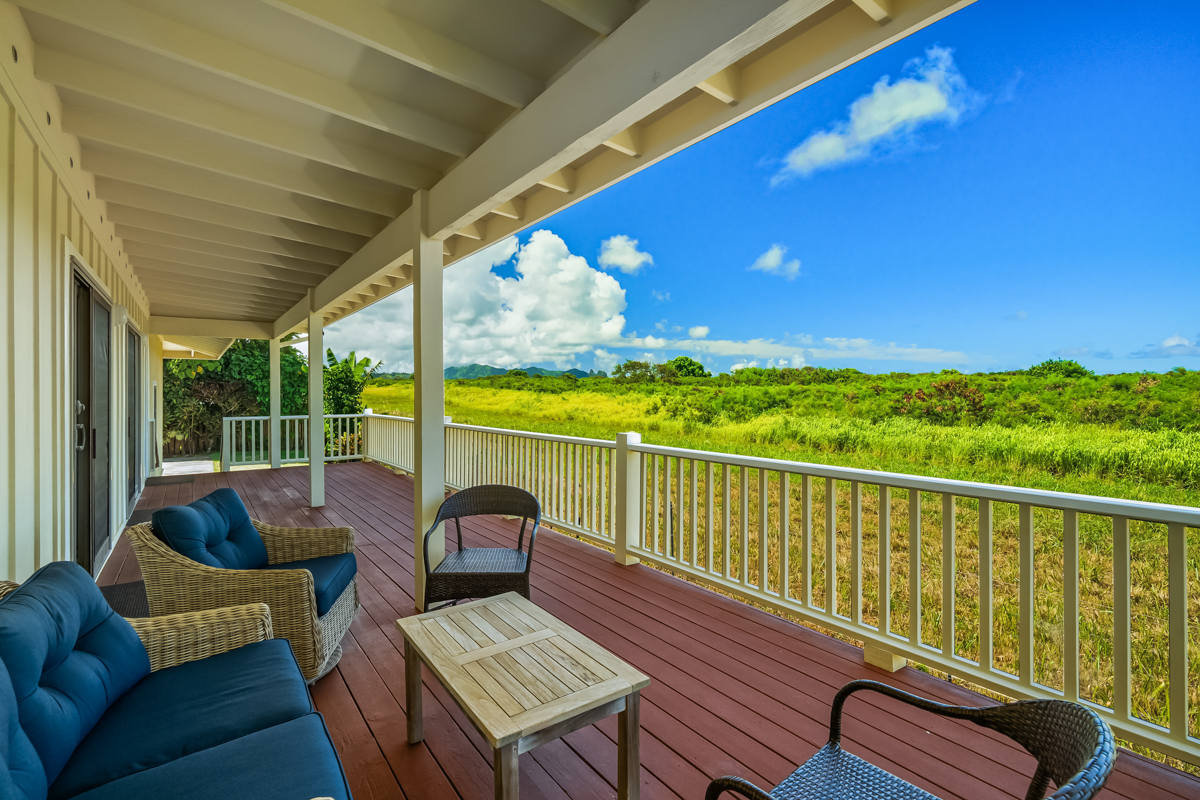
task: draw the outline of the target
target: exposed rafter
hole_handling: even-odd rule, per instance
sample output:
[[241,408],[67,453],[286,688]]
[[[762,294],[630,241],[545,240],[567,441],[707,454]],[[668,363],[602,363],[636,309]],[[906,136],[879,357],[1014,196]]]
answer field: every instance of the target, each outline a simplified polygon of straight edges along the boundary
[[630,156],[639,156],[643,151],[643,131],[640,126],[634,125],[618,133],[604,142],[607,147]]
[[263,285],[250,285],[233,280],[226,281],[189,274],[167,274],[146,271],[139,273],[139,277],[152,291],[156,288],[186,287],[195,296],[208,297],[218,303],[223,303],[226,298],[232,299],[236,298],[251,299],[269,307],[281,305],[286,308],[304,295],[303,287],[296,289],[285,289]]
[[58,87],[217,133],[408,188],[420,188],[431,185],[441,176],[437,171],[344,140],[171,87],[146,77],[48,48],[40,48],[36,64],[36,76]]
[[249,155],[211,142],[179,135],[175,132],[140,122],[135,122],[66,106],[62,115],[63,130],[83,140],[100,143],[237,178],[301,195],[391,217],[396,216],[406,204],[400,197],[366,190],[351,181],[347,175],[331,169],[318,176],[315,170],[296,169]]
[[892,14],[892,0],[853,0],[853,2],[871,17],[875,21],[882,24],[890,21]]
[[152,316],[149,323],[149,333],[155,335],[182,337],[197,336],[264,339],[271,338],[270,323],[265,321],[234,321],[213,319],[160,317]]
[[735,105],[741,97],[741,76],[740,71],[735,65],[730,65],[700,83],[697,87],[708,94],[729,105]]
[[540,185],[565,193],[572,193],[575,183],[575,170],[569,167],[563,167],[538,181]]
[[[191,268],[185,270],[179,267],[169,270],[168,265],[158,266],[149,260],[136,260],[139,279],[173,282],[180,278],[181,271],[187,280],[198,282],[207,287],[221,288],[223,293],[229,291],[229,285],[237,286],[243,280],[235,275]],[[274,282],[268,279],[254,278],[254,289],[275,298],[290,297],[297,298],[306,290],[308,286],[284,282]],[[248,284],[241,283],[244,289]]]
[[304,265],[302,271],[330,271],[345,260],[317,261],[284,255],[274,252],[227,245],[208,238],[194,238],[172,233],[126,225],[117,221],[115,233],[126,242],[126,252],[134,252],[131,246],[134,242],[163,246],[186,251],[223,257],[236,261],[285,267]]
[[542,0],[548,5],[556,9],[599,34],[607,36],[617,29],[633,12],[633,4],[627,0]]
[[367,236],[376,234],[387,221],[384,217],[243,180],[132,153],[86,147],[83,152],[83,169],[99,176],[116,178],[151,188],[174,192],[195,198],[283,218]]
[[458,156],[466,156],[483,140],[480,134],[426,113],[271,56],[175,20],[119,0],[16,0],[16,5],[128,44],[356,122]]
[[125,240],[126,250],[132,257],[155,258],[181,265],[207,268],[236,275],[273,277],[277,279],[308,284],[316,283],[332,271],[329,267],[302,262],[277,263],[251,262],[134,240]]
[[117,226],[133,233],[134,237],[148,241],[146,233],[158,234],[178,240],[178,247],[234,257],[231,252],[248,253],[259,259],[264,254],[286,256],[305,261],[336,266],[344,262],[350,253],[345,251],[278,237],[237,229],[189,218],[121,205],[110,201],[107,205],[109,217]]
[[269,4],[393,57],[519,109],[529,104],[544,88],[543,82],[499,60],[489,57],[420,24],[393,13],[367,0],[264,0]]
[[309,243],[350,253],[357,251],[367,239],[355,234],[228,206],[223,204],[197,199],[173,192],[150,188],[121,180],[97,177],[96,186],[99,196],[109,202],[202,221],[237,229]]

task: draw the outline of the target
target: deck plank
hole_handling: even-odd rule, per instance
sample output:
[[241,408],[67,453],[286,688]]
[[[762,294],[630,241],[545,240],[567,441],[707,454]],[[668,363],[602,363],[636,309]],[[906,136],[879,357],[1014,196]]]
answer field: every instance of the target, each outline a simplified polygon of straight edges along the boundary
[[[989,699],[911,668],[890,675],[864,665],[860,649],[645,566],[618,567],[607,552],[544,528],[538,537],[532,574],[533,601],[651,676],[642,704],[642,793],[645,800],[699,800],[710,777],[736,773],[769,787],[825,743],[829,704],[838,686],[864,676],[943,702],[984,705]],[[412,481],[374,463],[327,464],[326,507],[308,508],[307,469],[250,470],[199,475],[195,483],[147,488],[138,509],[189,502],[225,485],[238,491],[253,516],[275,524],[309,527],[347,525],[355,527],[363,608],[345,641],[343,662],[312,691],[339,748],[356,798],[418,798],[474,800],[491,795],[491,750],[442,686],[427,674],[423,678],[425,743],[410,748],[405,741],[404,659],[395,617],[415,613]],[[966,723],[913,713],[886,697],[857,698],[847,706],[845,742],[851,750],[947,800],[1023,797],[1033,759],[1004,737]],[[616,725],[611,718],[535,750],[521,759],[521,793],[530,800],[611,800],[616,782]],[[1121,750],[1115,773],[1101,796],[1107,800],[1178,800],[1200,796],[1200,779]],[[463,524],[465,544],[495,546],[515,541],[515,525],[496,517]],[[102,584],[137,579],[136,560],[123,536],[100,579]]]

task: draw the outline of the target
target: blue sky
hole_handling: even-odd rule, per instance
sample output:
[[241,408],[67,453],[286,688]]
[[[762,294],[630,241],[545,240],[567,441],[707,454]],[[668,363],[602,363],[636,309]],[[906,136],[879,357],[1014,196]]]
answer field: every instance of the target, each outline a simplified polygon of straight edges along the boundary
[[[1131,14],[1122,2],[983,0],[539,224],[447,269],[447,363],[600,367],[628,358],[666,359],[685,352],[721,372],[746,363],[854,367],[868,372],[1013,369],[1055,357],[1074,358],[1101,373],[1200,367],[1200,57],[1200,10],[1191,2],[1156,3],[1154,14]],[[330,346],[384,359],[388,371],[411,366],[411,294],[406,290],[329,328]]]

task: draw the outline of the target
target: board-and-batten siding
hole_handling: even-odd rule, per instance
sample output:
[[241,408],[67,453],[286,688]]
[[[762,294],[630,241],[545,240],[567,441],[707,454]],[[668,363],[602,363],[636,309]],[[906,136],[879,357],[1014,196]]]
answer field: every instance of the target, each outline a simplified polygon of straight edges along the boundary
[[[148,309],[113,263],[80,209],[36,136],[31,133],[31,122],[9,95],[9,86],[0,86],[0,440],[0,554],[0,579],[22,580],[46,562],[71,558],[69,483],[70,479],[70,353],[68,345],[71,278],[65,243],[68,239],[115,305],[125,307],[131,326],[144,334],[148,331]],[[125,512],[125,449],[123,445],[125,402],[125,327],[114,332],[113,371],[113,529],[118,531]]]

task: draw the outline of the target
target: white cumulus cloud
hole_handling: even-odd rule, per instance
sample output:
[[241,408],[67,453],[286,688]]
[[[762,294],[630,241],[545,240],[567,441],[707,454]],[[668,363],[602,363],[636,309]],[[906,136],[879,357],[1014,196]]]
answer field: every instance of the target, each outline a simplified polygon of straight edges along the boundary
[[760,255],[748,269],[752,271],[759,271],[769,274],[782,276],[790,281],[795,279],[799,274],[801,264],[798,259],[784,260],[788,249],[785,245],[774,244],[767,251]]
[[1154,345],[1148,345],[1130,355],[1135,358],[1162,358],[1186,356],[1200,356],[1200,335],[1197,336],[1197,341],[1191,340],[1177,333]]
[[981,103],[981,96],[969,88],[953,59],[952,50],[942,47],[930,47],[922,58],[913,59],[906,64],[901,78],[893,82],[886,74],[876,82],[871,91],[855,100],[850,106],[847,118],[811,135],[786,155],[783,166],[772,179],[773,186],[792,177],[808,177],[816,171],[863,159],[900,140],[926,124],[938,122],[954,125],[965,112]]
[[599,265],[605,269],[616,269],[627,274],[636,274],[645,266],[653,264],[653,257],[649,254],[638,249],[638,241],[622,234],[613,236],[603,241],[598,260]]
[[[625,324],[626,292],[614,278],[590,266],[585,258],[571,253],[562,239],[549,230],[538,230],[523,247],[512,236],[474,254],[446,270],[444,294],[444,354],[446,366],[477,363],[506,368],[550,361],[559,368],[579,367],[578,357],[588,353],[605,360],[595,349],[598,344],[620,340]],[[356,349],[359,354],[385,360],[384,371],[412,371],[412,289],[407,289],[343,320],[326,330],[326,343],[337,352]],[[517,277],[503,278],[491,270],[512,260]]]
[[710,332],[709,326],[696,326],[688,328],[688,334],[691,339],[702,339],[707,337]]

